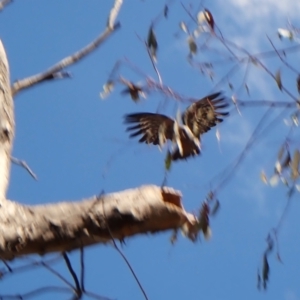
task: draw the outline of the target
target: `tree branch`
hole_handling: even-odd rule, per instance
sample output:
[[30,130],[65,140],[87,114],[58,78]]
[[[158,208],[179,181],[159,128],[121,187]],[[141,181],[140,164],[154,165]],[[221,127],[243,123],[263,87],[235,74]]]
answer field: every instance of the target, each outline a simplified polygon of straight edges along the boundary
[[12,1],[13,0],[1,0],[0,3],[0,11],[2,11],[6,5],[10,4]]
[[9,77],[9,66],[6,55],[5,50],[0,39],[0,199],[6,199],[6,192],[9,180],[10,170],[10,158],[14,135],[14,129],[15,125],[14,120],[14,109],[13,100],[11,94],[10,84]]
[[150,185],[88,199],[78,202],[63,202],[45,205],[27,206],[7,200],[5,204],[5,209],[0,209],[0,259],[9,260],[19,256],[30,254],[45,254],[51,252],[64,252],[99,243],[111,242],[112,238],[122,240],[133,235],[159,232],[172,229],[184,228],[186,235],[193,240],[194,235],[198,230],[198,221],[195,216],[186,212],[182,205],[180,192],[170,188],[162,188]]
[[96,39],[86,46],[80,50],[73,54],[63,59],[59,62],[54,65],[47,70],[41,73],[16,81],[12,86],[12,96],[16,95],[16,94],[22,90],[33,86],[46,80],[49,80],[49,78],[57,78],[56,74],[60,71],[68,66],[73,64],[82,59],[102,44],[114,31],[120,27],[120,23],[113,24],[116,18],[122,4],[122,0],[115,0],[114,5],[110,13],[107,26],[103,33],[99,35]]
[[18,159],[12,156],[11,157],[11,162],[24,168],[31,176],[32,177],[36,180],[38,180],[37,176],[31,169],[26,162],[26,161]]

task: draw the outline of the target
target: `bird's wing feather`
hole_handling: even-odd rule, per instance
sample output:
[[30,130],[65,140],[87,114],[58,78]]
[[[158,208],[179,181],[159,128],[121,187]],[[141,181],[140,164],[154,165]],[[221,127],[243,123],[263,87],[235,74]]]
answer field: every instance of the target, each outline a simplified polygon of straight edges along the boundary
[[160,140],[159,134],[162,134],[165,141],[166,139],[173,140],[173,130],[174,120],[171,119],[164,115],[152,113],[136,113],[132,114],[125,115],[125,124],[136,124],[133,126],[129,126],[126,131],[131,131],[130,137],[134,137],[139,135],[143,135],[138,142],[144,142],[148,144],[152,143],[155,145],[159,145],[162,138]]
[[218,123],[222,122],[224,117],[230,113],[222,111],[230,105],[226,102],[226,98],[222,97],[221,91],[207,96],[194,103],[189,106],[183,114],[182,117],[183,124],[187,125],[196,137],[200,137],[200,135],[208,131]]

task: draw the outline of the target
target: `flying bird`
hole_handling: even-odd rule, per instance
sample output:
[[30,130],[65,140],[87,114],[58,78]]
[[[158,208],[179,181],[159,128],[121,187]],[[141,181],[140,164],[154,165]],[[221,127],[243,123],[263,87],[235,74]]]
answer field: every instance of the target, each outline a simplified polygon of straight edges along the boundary
[[125,124],[135,124],[127,128],[127,131],[131,131],[130,137],[142,135],[138,142],[157,145],[161,147],[169,140],[173,142],[176,146],[171,155],[172,160],[185,159],[189,157],[199,155],[201,148],[201,135],[208,131],[218,123],[222,122],[224,117],[225,117],[230,113],[222,111],[229,106],[229,105],[221,92],[219,92],[207,96],[193,103],[185,110],[181,116],[182,126],[176,121],[162,114],[150,113],[136,113],[125,115]]

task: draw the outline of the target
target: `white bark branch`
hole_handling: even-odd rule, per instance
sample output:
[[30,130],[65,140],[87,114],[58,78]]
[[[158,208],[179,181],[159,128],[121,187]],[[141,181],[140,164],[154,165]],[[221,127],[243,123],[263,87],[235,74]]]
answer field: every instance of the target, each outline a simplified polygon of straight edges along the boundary
[[6,5],[10,4],[12,1],[13,0],[4,0],[0,1],[0,11],[2,11]]
[[114,6],[112,8],[109,15],[107,23],[107,27],[112,29],[114,27],[115,21],[116,19],[123,2],[123,0],[115,0]]
[[2,43],[0,39],[0,205],[2,205],[2,199],[5,199],[7,187],[8,187],[10,171],[10,156],[12,148],[14,133],[14,109],[13,100],[11,94],[9,75],[9,67],[5,51]]
[[108,22],[107,26],[103,33],[99,35],[96,39],[77,52],[63,59],[59,62],[54,65],[47,70],[41,73],[16,81],[12,86],[12,94],[13,96],[22,90],[31,87],[36,84],[40,83],[51,78],[56,78],[55,73],[56,74],[68,66],[73,64],[82,59],[90,53],[101,45],[114,31],[120,27],[119,23],[114,24],[114,22],[122,5],[122,1],[118,0],[115,0],[114,5],[109,15]]
[[27,206],[6,200],[5,209],[0,209],[0,259],[8,260],[20,256],[30,254],[45,254],[51,252],[62,252],[80,248],[95,244],[110,242],[112,238],[121,240],[134,235],[159,232],[183,227],[188,236],[196,232],[199,224],[195,216],[186,212],[182,206],[180,193],[171,188],[162,188],[150,185],[92,198],[83,200],[79,202],[65,202],[43,205]]

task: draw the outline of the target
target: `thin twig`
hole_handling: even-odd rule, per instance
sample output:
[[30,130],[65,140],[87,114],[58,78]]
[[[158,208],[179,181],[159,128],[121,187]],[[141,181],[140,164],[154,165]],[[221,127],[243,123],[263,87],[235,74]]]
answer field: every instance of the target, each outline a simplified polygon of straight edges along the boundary
[[281,61],[292,71],[298,75],[299,73],[299,71],[298,71],[292,66],[284,59],[283,58],[279,52],[276,48],[271,40],[267,34],[267,38],[272,46],[274,50],[278,56]]
[[[10,272],[14,271],[12,269],[6,261],[2,259],[3,260],[1,260],[4,265],[5,265],[9,272]],[[3,276],[3,273],[0,275]]]
[[[261,60],[258,59],[258,56],[254,56],[250,54],[247,50],[237,45],[233,42],[229,40],[225,39],[223,39],[224,43],[227,43],[232,46],[248,55],[249,59],[254,62],[256,63],[264,69],[267,74],[269,74],[276,82],[276,76],[263,64]],[[288,95],[296,102],[298,101],[297,97],[294,96],[286,87],[282,85],[281,89]]]
[[70,289],[69,288],[54,286],[45,286],[47,287],[42,287],[29,292],[23,294],[9,295],[0,295],[0,299],[4,300],[7,299],[13,299],[20,300],[20,299],[24,300],[30,298],[32,298],[40,294],[54,292],[63,292],[70,293]]
[[146,45],[147,52],[151,61],[153,67],[158,77],[158,78],[160,85],[163,85],[162,76],[161,78],[160,72],[159,72],[157,67],[156,66],[152,56],[149,49],[147,45],[147,43],[145,43]]
[[[57,260],[61,259],[61,255],[59,255],[51,259],[47,260],[47,262],[31,260],[31,262],[32,263],[21,266],[13,268],[8,269],[8,272],[2,272],[2,279],[4,275],[13,274],[20,272],[23,272],[29,270],[31,271],[33,268],[34,267],[40,266],[44,266],[44,263],[48,263],[47,264],[56,262]],[[4,263],[4,260],[1,261]]]
[[19,165],[24,168],[25,168],[28,173],[36,180],[38,180],[37,175],[35,174],[24,160],[21,160],[11,156],[11,162],[17,165]]
[[230,180],[232,175],[236,172],[241,163],[245,157],[246,154],[256,139],[256,136],[259,132],[259,130],[263,124],[263,123],[266,119],[267,115],[271,112],[271,108],[269,108],[261,118],[252,134],[243,150],[237,158],[234,163],[232,167],[226,167],[226,168],[223,172],[222,170],[223,175],[225,173],[226,175],[220,182],[215,189],[214,194],[218,194],[216,193],[219,192],[221,188],[223,188],[226,183]]
[[110,14],[108,21],[108,25],[102,34],[101,34],[93,41],[89,44],[73,54],[63,59],[59,62],[54,65],[44,72],[31,76],[21,80],[16,81],[11,88],[12,94],[13,96],[22,90],[30,87],[45,80],[45,79],[70,65],[72,65],[86,56],[94,50],[106,40],[114,31],[120,27],[120,23],[113,24],[112,22],[116,19],[118,13],[122,2],[121,0],[116,0]]
[[215,194],[220,191],[221,187],[222,189],[230,179],[232,175],[236,172],[241,163],[245,157],[245,155],[253,145],[255,141],[257,142],[259,137],[266,133],[269,129],[274,128],[274,125],[278,124],[278,121],[286,111],[287,109],[288,108],[284,108],[281,113],[272,120],[264,129],[259,132],[258,130],[262,125],[265,120],[264,119],[270,111],[271,111],[272,107],[270,107],[263,116],[260,120],[254,131],[248,141],[245,147],[241,153],[234,162],[234,164],[230,171],[227,170],[231,167],[230,166],[226,167],[219,175],[215,176],[215,178],[223,174],[227,174],[225,178],[220,182],[215,190],[214,194]]
[[[281,215],[276,227],[275,226],[274,231],[276,237],[277,239],[278,235],[280,229],[287,214],[292,201],[292,197],[294,193],[290,192],[291,193],[288,193],[287,201],[284,209]],[[291,187],[291,189],[295,189],[295,185]]]
[[157,68],[153,58],[153,56],[150,51],[148,45],[146,41],[142,41],[144,40],[137,34],[136,34],[140,41],[143,42],[147,50],[148,55],[151,61],[153,67],[157,75],[160,85],[163,85],[162,77],[161,77],[160,73]]
[[284,107],[289,108],[295,108],[297,107],[297,103],[293,102],[280,101],[264,100],[253,100],[249,101],[241,100],[236,100],[236,103],[240,106],[246,107],[257,106],[267,106],[275,108],[280,108]]
[[82,291],[79,282],[78,278],[75,272],[67,255],[65,251],[63,254],[62,254],[68,269],[70,273],[73,278],[76,288],[76,294],[80,297],[82,293]]
[[126,257],[123,253],[119,248],[116,243],[108,226],[108,231],[112,240],[114,247],[121,256],[127,265],[135,279],[144,296],[146,300],[148,300],[147,294],[146,293],[138,278],[133,269],[130,263]]
[[47,264],[48,263],[42,262],[41,265],[43,266],[50,272],[56,276],[61,280],[67,285],[72,288],[73,291],[75,289],[73,285],[59,273]]
[[108,221],[107,223],[104,207],[104,201],[102,202],[103,208],[103,213],[105,218],[106,226],[107,224],[107,229],[112,241],[114,247],[123,259],[127,265],[132,274],[136,281],[138,285],[146,300],[149,300],[147,295],[143,287],[133,269],[130,263],[126,257],[123,253],[119,248],[116,243],[112,233],[109,226]]
[[99,300],[111,300],[111,298],[109,298],[97,295],[97,294],[87,291],[85,291],[85,295],[86,295],[91,298],[93,298]]
[[85,277],[85,272],[84,255],[84,247],[81,247],[80,250],[80,262],[81,272],[80,277],[81,285],[81,289],[84,293],[85,291],[84,279]]

